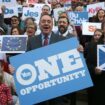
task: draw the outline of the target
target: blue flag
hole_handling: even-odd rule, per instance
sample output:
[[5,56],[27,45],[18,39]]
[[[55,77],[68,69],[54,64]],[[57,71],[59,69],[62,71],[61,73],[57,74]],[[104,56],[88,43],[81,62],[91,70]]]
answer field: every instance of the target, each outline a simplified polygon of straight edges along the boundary
[[98,57],[97,66],[99,67],[103,70],[105,70],[105,45],[98,45],[97,50],[97,59]]
[[15,52],[22,51],[26,51],[27,37],[22,36],[24,37],[14,37],[10,36],[12,37],[8,36],[10,37],[6,36],[8,37],[3,37],[2,40],[2,46],[1,51],[8,51],[6,52],[11,51],[13,52],[14,50]]

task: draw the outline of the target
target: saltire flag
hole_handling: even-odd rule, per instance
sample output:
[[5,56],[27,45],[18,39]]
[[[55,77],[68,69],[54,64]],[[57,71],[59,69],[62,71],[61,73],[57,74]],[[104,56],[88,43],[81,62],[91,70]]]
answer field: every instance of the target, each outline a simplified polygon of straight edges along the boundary
[[26,51],[27,43],[27,37],[28,36],[24,35],[19,36],[21,35],[17,35],[11,36],[13,35],[7,35],[9,36],[5,35],[7,36],[2,37],[2,41],[1,44],[2,42],[1,47],[1,52],[10,53],[24,53]]
[[101,70],[105,70],[105,45],[98,45],[97,48],[97,65]]

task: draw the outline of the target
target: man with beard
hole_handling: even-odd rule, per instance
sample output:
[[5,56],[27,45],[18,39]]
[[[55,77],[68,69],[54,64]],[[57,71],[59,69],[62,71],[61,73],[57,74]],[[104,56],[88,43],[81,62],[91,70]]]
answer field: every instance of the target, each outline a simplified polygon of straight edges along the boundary
[[[58,30],[57,35],[58,35],[65,38],[66,39],[71,38],[76,36],[74,35],[73,35],[70,33],[68,28],[70,24],[69,21],[70,20],[66,17],[59,17],[58,22]],[[68,99],[70,99],[70,105],[76,105],[76,93],[75,92],[64,96],[65,97]]]
[[68,28],[70,24],[69,23],[69,19],[66,17],[59,17],[58,22],[58,30],[57,34],[63,36],[61,37],[70,38],[75,36],[71,34],[70,33],[69,31]]

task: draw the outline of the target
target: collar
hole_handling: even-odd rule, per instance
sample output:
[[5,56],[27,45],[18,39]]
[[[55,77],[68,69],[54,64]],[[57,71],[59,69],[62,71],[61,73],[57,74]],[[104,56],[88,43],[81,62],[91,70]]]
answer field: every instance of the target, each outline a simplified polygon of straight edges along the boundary
[[[48,39],[50,39],[52,33],[51,32],[48,36]],[[42,38],[43,40],[45,36],[44,34],[41,34]]]
[[68,30],[63,34],[61,34],[59,31],[59,35],[62,35],[64,37],[66,37],[69,32]]

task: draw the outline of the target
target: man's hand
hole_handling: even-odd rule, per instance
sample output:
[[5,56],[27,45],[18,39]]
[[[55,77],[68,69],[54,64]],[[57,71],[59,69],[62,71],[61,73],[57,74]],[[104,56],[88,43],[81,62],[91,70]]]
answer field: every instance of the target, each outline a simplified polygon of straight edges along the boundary
[[96,67],[95,70],[95,74],[99,74],[98,75],[102,73],[102,70],[98,67]]

